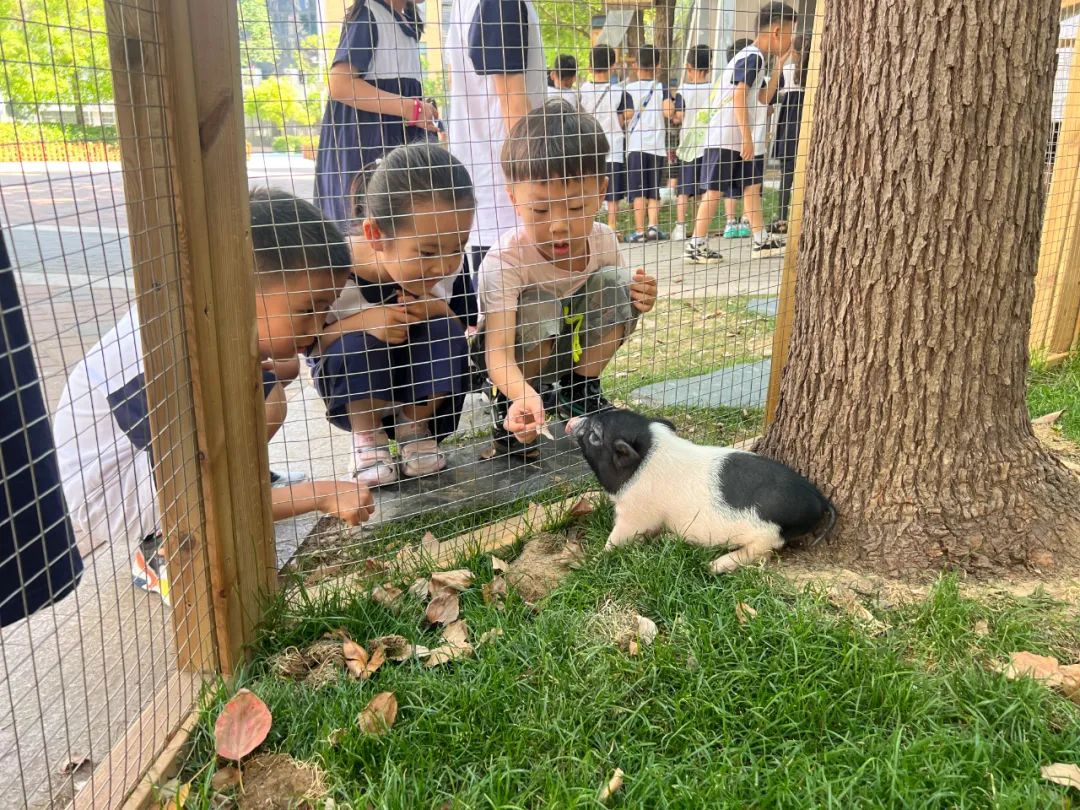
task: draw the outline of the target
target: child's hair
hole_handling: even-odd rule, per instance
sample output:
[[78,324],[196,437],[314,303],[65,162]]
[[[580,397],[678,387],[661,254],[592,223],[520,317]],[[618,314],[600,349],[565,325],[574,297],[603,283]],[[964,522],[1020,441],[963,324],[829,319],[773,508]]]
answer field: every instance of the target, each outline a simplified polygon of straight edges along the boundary
[[280,189],[260,188],[250,192],[251,235],[258,273],[305,271],[329,271],[335,274],[348,272],[352,266],[352,257],[349,245],[336,224],[325,219],[321,211],[310,203]]
[[472,181],[464,165],[445,148],[433,143],[415,143],[395,148],[380,160],[369,165],[354,178],[350,191],[355,220],[372,219],[384,234],[393,236],[400,225],[413,213],[417,201],[431,200],[452,203],[455,210],[466,210],[474,207],[474,193]]
[[761,7],[757,16],[757,31],[762,32],[777,23],[795,23],[797,19],[797,13],[792,7],[783,2],[770,2]]
[[557,178],[575,179],[602,175],[610,146],[602,128],[593,116],[577,111],[571,104],[556,98],[531,111],[514,125],[503,145],[501,153],[502,170],[509,183],[545,181]]
[[690,48],[687,54],[686,64],[691,68],[697,70],[707,70],[711,69],[712,57],[712,50],[707,44],[699,44]]
[[552,70],[562,81],[577,76],[577,63],[576,59],[573,55],[565,54],[560,54],[554,59]]
[[590,66],[592,70],[605,71],[610,71],[616,62],[616,53],[613,47],[606,45],[597,45],[590,50]]
[[644,70],[650,70],[655,69],[660,60],[659,50],[655,47],[651,45],[642,45],[639,51],[638,58],[638,68]]
[[746,38],[741,38],[734,41],[734,42],[727,52],[727,61],[729,62],[734,59],[735,55],[745,48],[753,43],[753,40]]

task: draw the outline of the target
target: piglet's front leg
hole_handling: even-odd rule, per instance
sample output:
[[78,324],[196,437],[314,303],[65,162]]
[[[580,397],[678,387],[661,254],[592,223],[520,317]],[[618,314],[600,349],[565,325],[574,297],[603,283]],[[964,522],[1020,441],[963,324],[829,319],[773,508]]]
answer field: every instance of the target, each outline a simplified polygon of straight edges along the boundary
[[644,516],[624,511],[616,508],[616,518],[614,526],[605,545],[604,552],[610,551],[615,548],[626,544],[643,536],[654,534],[659,527],[652,521],[643,519]]

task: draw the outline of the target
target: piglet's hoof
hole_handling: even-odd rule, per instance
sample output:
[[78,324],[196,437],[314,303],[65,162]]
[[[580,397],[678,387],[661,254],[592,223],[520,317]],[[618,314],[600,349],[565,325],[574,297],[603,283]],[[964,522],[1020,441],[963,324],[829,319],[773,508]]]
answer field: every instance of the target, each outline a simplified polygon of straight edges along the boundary
[[718,575],[727,574],[735,571],[741,566],[730,554],[719,557],[710,564],[710,569],[712,573]]

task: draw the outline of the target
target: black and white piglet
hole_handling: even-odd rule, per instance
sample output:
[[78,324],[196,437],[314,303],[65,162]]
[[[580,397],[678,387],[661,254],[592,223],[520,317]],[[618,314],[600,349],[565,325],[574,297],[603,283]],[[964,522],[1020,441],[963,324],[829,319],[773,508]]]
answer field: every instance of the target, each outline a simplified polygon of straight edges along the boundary
[[676,435],[672,423],[626,410],[610,409],[591,416],[571,419],[565,430],[576,439],[589,466],[615,502],[615,524],[604,551],[666,528],[701,546],[733,546],[733,551],[715,559],[710,568],[715,573],[727,573],[783,547],[786,541],[810,533],[828,515],[828,525],[812,542],[816,542],[831,529],[837,515],[833,506],[811,482],[781,463],[746,451],[697,445]]

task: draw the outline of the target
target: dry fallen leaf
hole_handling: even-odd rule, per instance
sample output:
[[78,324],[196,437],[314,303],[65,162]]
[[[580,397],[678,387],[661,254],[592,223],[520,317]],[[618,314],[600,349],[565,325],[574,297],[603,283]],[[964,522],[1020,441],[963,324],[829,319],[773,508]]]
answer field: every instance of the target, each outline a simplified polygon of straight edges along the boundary
[[1056,423],[1064,413],[1064,410],[1058,410],[1033,419],[1031,423],[1034,425],[1052,425]]
[[506,561],[496,556],[492,555],[491,557],[491,561],[493,572],[497,573],[501,572],[505,572],[509,570],[509,566]]
[[598,802],[603,803],[608,802],[614,794],[622,787],[624,774],[621,768],[616,768],[609,780],[601,789],[598,795]]
[[421,601],[427,600],[429,584],[427,578],[417,578],[408,589],[408,595]]
[[735,611],[736,617],[740,625],[744,625],[751,619],[755,618],[757,615],[757,611],[749,605],[743,602],[738,602],[735,607]]
[[444,641],[450,644],[463,644],[467,642],[468,634],[467,623],[463,620],[457,620],[446,626],[441,634]]
[[973,630],[976,636],[983,637],[989,635],[990,629],[987,620],[980,620],[975,623]]
[[382,692],[377,694],[373,698],[357,717],[357,723],[360,729],[365,733],[378,736],[384,734],[393,726],[396,719],[398,707],[395,695],[391,692]]
[[655,640],[657,633],[657,625],[650,619],[640,615],[636,615],[638,637],[643,645],[649,645]]
[[1003,669],[1007,679],[1015,679],[1021,677],[1029,677],[1040,681],[1044,681],[1051,686],[1056,685],[1058,678],[1058,672],[1060,665],[1056,658],[1038,655],[1024,651],[1010,653],[1010,663]]
[[470,587],[473,580],[473,573],[467,569],[456,569],[458,570],[432,573],[430,579],[428,587],[430,596],[434,598],[450,593],[459,593]]
[[638,655],[640,651],[640,646],[636,640],[632,639],[627,642],[627,651],[629,655],[633,657]]
[[400,635],[387,635],[369,641],[368,645],[373,649],[382,649],[385,653],[386,658],[395,662],[401,662],[413,657],[413,645],[404,637]]
[[420,547],[421,552],[427,555],[433,559],[437,559],[441,548],[441,543],[430,531],[426,531],[422,537]]
[[183,809],[191,791],[191,783],[180,783],[178,779],[173,778],[158,788],[159,796],[158,807],[162,810],[183,810]]
[[1055,763],[1050,765],[1041,767],[1041,774],[1043,778],[1054,783],[1065,786],[1080,789],[1080,767],[1074,764],[1060,763]]
[[502,628],[496,627],[497,628],[492,628],[484,632],[479,638],[477,642],[477,646],[481,646],[492,641],[494,638],[503,636],[504,632]]
[[591,514],[594,510],[595,507],[591,501],[584,497],[576,502],[571,508],[569,513],[572,517],[577,518]]
[[379,604],[389,608],[394,607],[403,594],[403,591],[399,588],[390,584],[383,584],[373,589],[371,593],[372,600]]
[[458,658],[470,657],[475,653],[473,648],[467,641],[462,643],[447,643],[431,650],[428,655],[425,662],[425,667],[434,667]]
[[507,585],[504,577],[498,575],[491,582],[483,584],[482,591],[483,601],[487,604],[501,604],[507,593]]
[[452,592],[433,599],[428,605],[424,615],[430,624],[450,624],[458,619],[460,612],[459,594]]
[[219,768],[213,775],[211,781],[211,787],[213,791],[221,792],[235,787],[240,784],[240,770],[232,765]]
[[218,755],[226,759],[238,761],[255,749],[264,741],[271,727],[272,715],[265,703],[249,690],[241,689],[224,706],[215,723],[215,744]]

